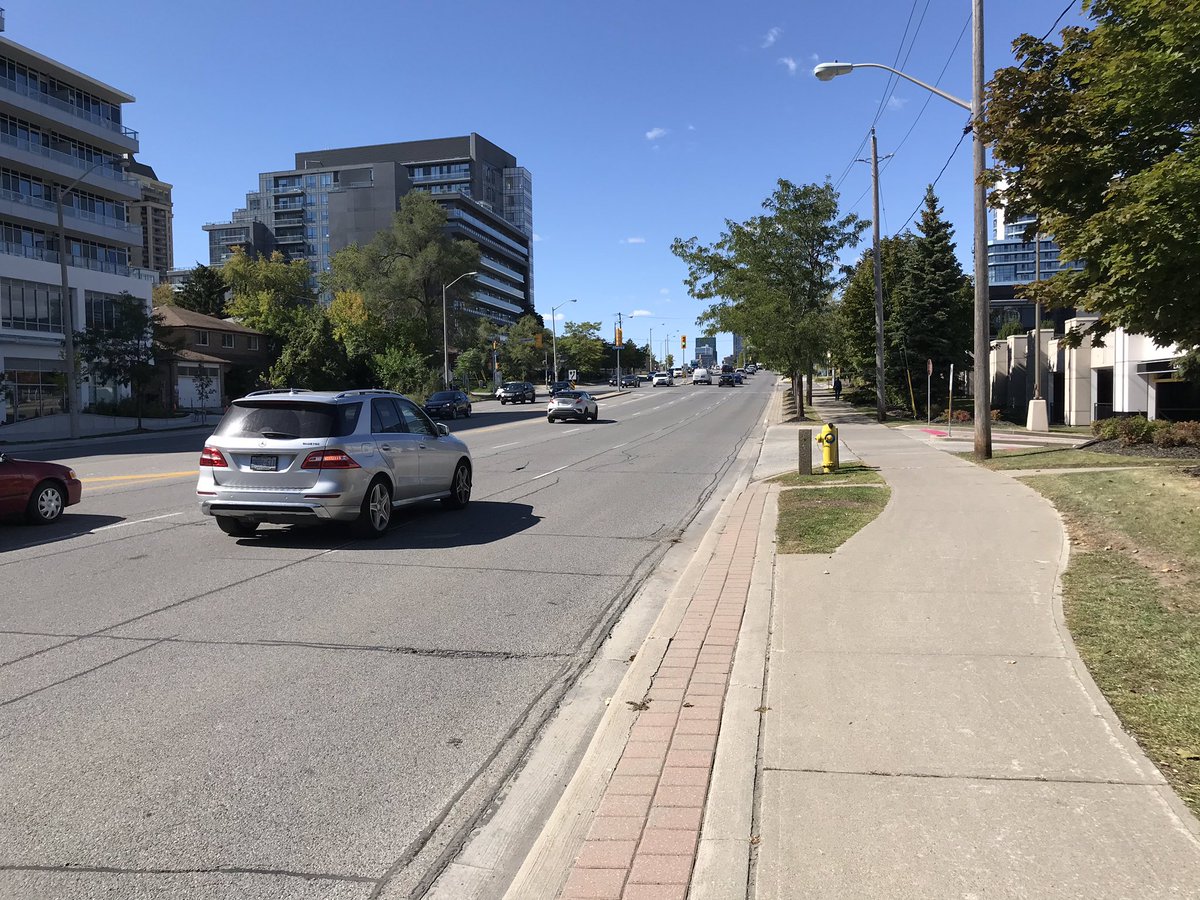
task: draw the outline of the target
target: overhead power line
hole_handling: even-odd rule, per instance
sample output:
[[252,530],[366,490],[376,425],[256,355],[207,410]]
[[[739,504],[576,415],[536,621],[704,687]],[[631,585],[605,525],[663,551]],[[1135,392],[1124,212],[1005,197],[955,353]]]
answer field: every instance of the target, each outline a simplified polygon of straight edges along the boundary
[[[932,184],[935,187],[953,159],[966,136],[973,130],[971,124],[969,123],[964,129],[957,142]],[[895,233],[900,234],[908,225],[919,211],[924,204],[924,198]]]
[[1048,39],[1051,33],[1053,33],[1067,13],[1075,6],[1076,0],[1071,0],[1059,15],[1051,27],[1041,39],[1043,43]]

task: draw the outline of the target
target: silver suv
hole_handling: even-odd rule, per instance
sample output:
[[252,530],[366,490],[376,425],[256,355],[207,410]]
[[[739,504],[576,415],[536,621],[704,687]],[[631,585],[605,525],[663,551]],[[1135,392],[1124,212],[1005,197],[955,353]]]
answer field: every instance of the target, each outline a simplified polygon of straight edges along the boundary
[[239,537],[251,536],[261,523],[305,524],[328,520],[351,522],[358,537],[377,537],[387,530],[394,507],[437,498],[448,508],[461,509],[469,502],[472,483],[472,462],[468,447],[441,423],[435,424],[416,403],[395,392],[379,390],[316,392],[293,389],[255,392],[234,401],[201,452],[197,493],[203,514],[214,516],[222,532]]

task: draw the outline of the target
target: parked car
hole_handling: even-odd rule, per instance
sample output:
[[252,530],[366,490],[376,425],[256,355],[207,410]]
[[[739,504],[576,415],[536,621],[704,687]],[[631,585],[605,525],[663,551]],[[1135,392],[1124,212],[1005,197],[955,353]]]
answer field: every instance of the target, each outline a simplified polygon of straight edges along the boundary
[[673,378],[670,372],[662,371],[653,374],[652,379],[652,386],[656,387],[661,386],[673,386],[674,382]]
[[81,498],[81,484],[72,468],[55,463],[16,459],[0,452],[0,517],[23,516],[29,524],[44,525],[57,521],[67,506],[78,504]]
[[711,385],[712,383],[711,373],[705,368],[698,368],[693,371],[692,380],[692,384],[698,384]]
[[332,520],[350,523],[360,537],[378,537],[387,530],[394,508],[436,498],[449,508],[460,509],[469,504],[473,467],[469,448],[442,423],[434,423],[414,401],[390,390],[352,390],[341,392],[312,392],[293,389],[255,392],[233,402],[201,452],[197,490],[202,514],[213,516],[224,533],[240,537],[251,536],[262,523],[309,524]]
[[735,386],[736,383],[734,374],[730,372],[722,372],[719,377],[718,382],[718,386]]
[[549,384],[548,391],[551,397],[552,397],[563,391],[569,391],[574,389],[570,381],[556,381]]
[[621,382],[622,387],[627,387],[636,388],[641,386],[641,380],[639,376],[635,374],[629,374],[622,376]]
[[529,382],[514,382],[505,383],[498,394],[501,404],[522,402],[533,402],[536,398],[536,392],[533,384]]
[[437,391],[427,399],[424,405],[425,413],[434,418],[449,418],[456,419],[461,415],[469,418],[473,412],[469,397],[463,392],[458,390]]
[[595,422],[598,418],[598,405],[588,392],[578,390],[570,390],[557,393],[549,402],[547,410],[547,419],[551,424],[560,419],[577,419],[585,421],[589,419]]

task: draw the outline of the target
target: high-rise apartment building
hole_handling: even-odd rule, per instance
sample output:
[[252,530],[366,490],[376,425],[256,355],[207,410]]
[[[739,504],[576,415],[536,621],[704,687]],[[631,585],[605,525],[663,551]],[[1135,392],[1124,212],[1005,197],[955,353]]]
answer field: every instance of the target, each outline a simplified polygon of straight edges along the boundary
[[141,188],[141,198],[130,205],[130,220],[142,228],[142,246],[132,248],[131,263],[137,267],[154,270],[162,276],[174,268],[173,247],[173,220],[172,185],[160,180],[150,166],[131,160],[126,169],[138,182]]
[[[138,134],[124,125],[123,106],[135,100],[131,95],[0,36],[0,373],[0,424],[65,412],[64,330],[72,323],[77,331],[111,316],[113,299],[124,291],[149,303],[156,274],[137,267],[133,250],[142,248],[142,229],[129,221],[129,208],[141,198],[141,186],[122,166],[138,149]],[[112,391],[85,381],[76,400],[82,407]],[[66,257],[69,307],[64,305],[59,254]],[[63,200],[65,247],[59,241],[57,202]]]
[[[1038,235],[1037,244],[1024,238],[1026,230],[1035,221],[1033,216],[1016,214],[1001,207],[993,210],[993,234],[988,246],[989,297],[992,309],[993,332],[1006,321],[1019,321],[1028,328],[1034,328],[1033,306],[1029,301],[1016,297],[1015,288],[1020,285],[1035,281],[1035,269],[1040,269],[1040,277],[1044,280],[1064,270],[1082,268],[1082,263],[1061,260],[1059,247],[1052,238],[1044,234]],[[1056,311],[1047,321],[1054,318],[1056,330],[1061,331],[1062,322],[1072,314],[1068,311]]]
[[353,243],[364,244],[390,226],[401,197],[416,189],[430,193],[448,213],[447,232],[453,238],[470,240],[480,247],[480,267],[469,311],[504,324],[534,311],[532,251],[532,179],[513,155],[474,133],[466,136],[297,153],[293,169],[260,173],[258,189],[246,195],[246,206],[234,212],[229,222],[204,225],[209,236],[210,266],[222,266],[237,245],[252,253],[269,254],[277,249],[290,259],[305,259],[314,276],[329,269],[331,254]]

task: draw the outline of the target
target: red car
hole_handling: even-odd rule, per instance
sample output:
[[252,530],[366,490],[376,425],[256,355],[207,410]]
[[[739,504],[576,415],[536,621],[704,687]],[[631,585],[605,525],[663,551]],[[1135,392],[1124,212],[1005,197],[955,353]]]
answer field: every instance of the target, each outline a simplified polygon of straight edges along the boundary
[[81,484],[73,469],[54,463],[14,459],[0,452],[0,517],[23,514],[30,524],[51,524],[60,517],[67,506],[79,503],[81,496]]

